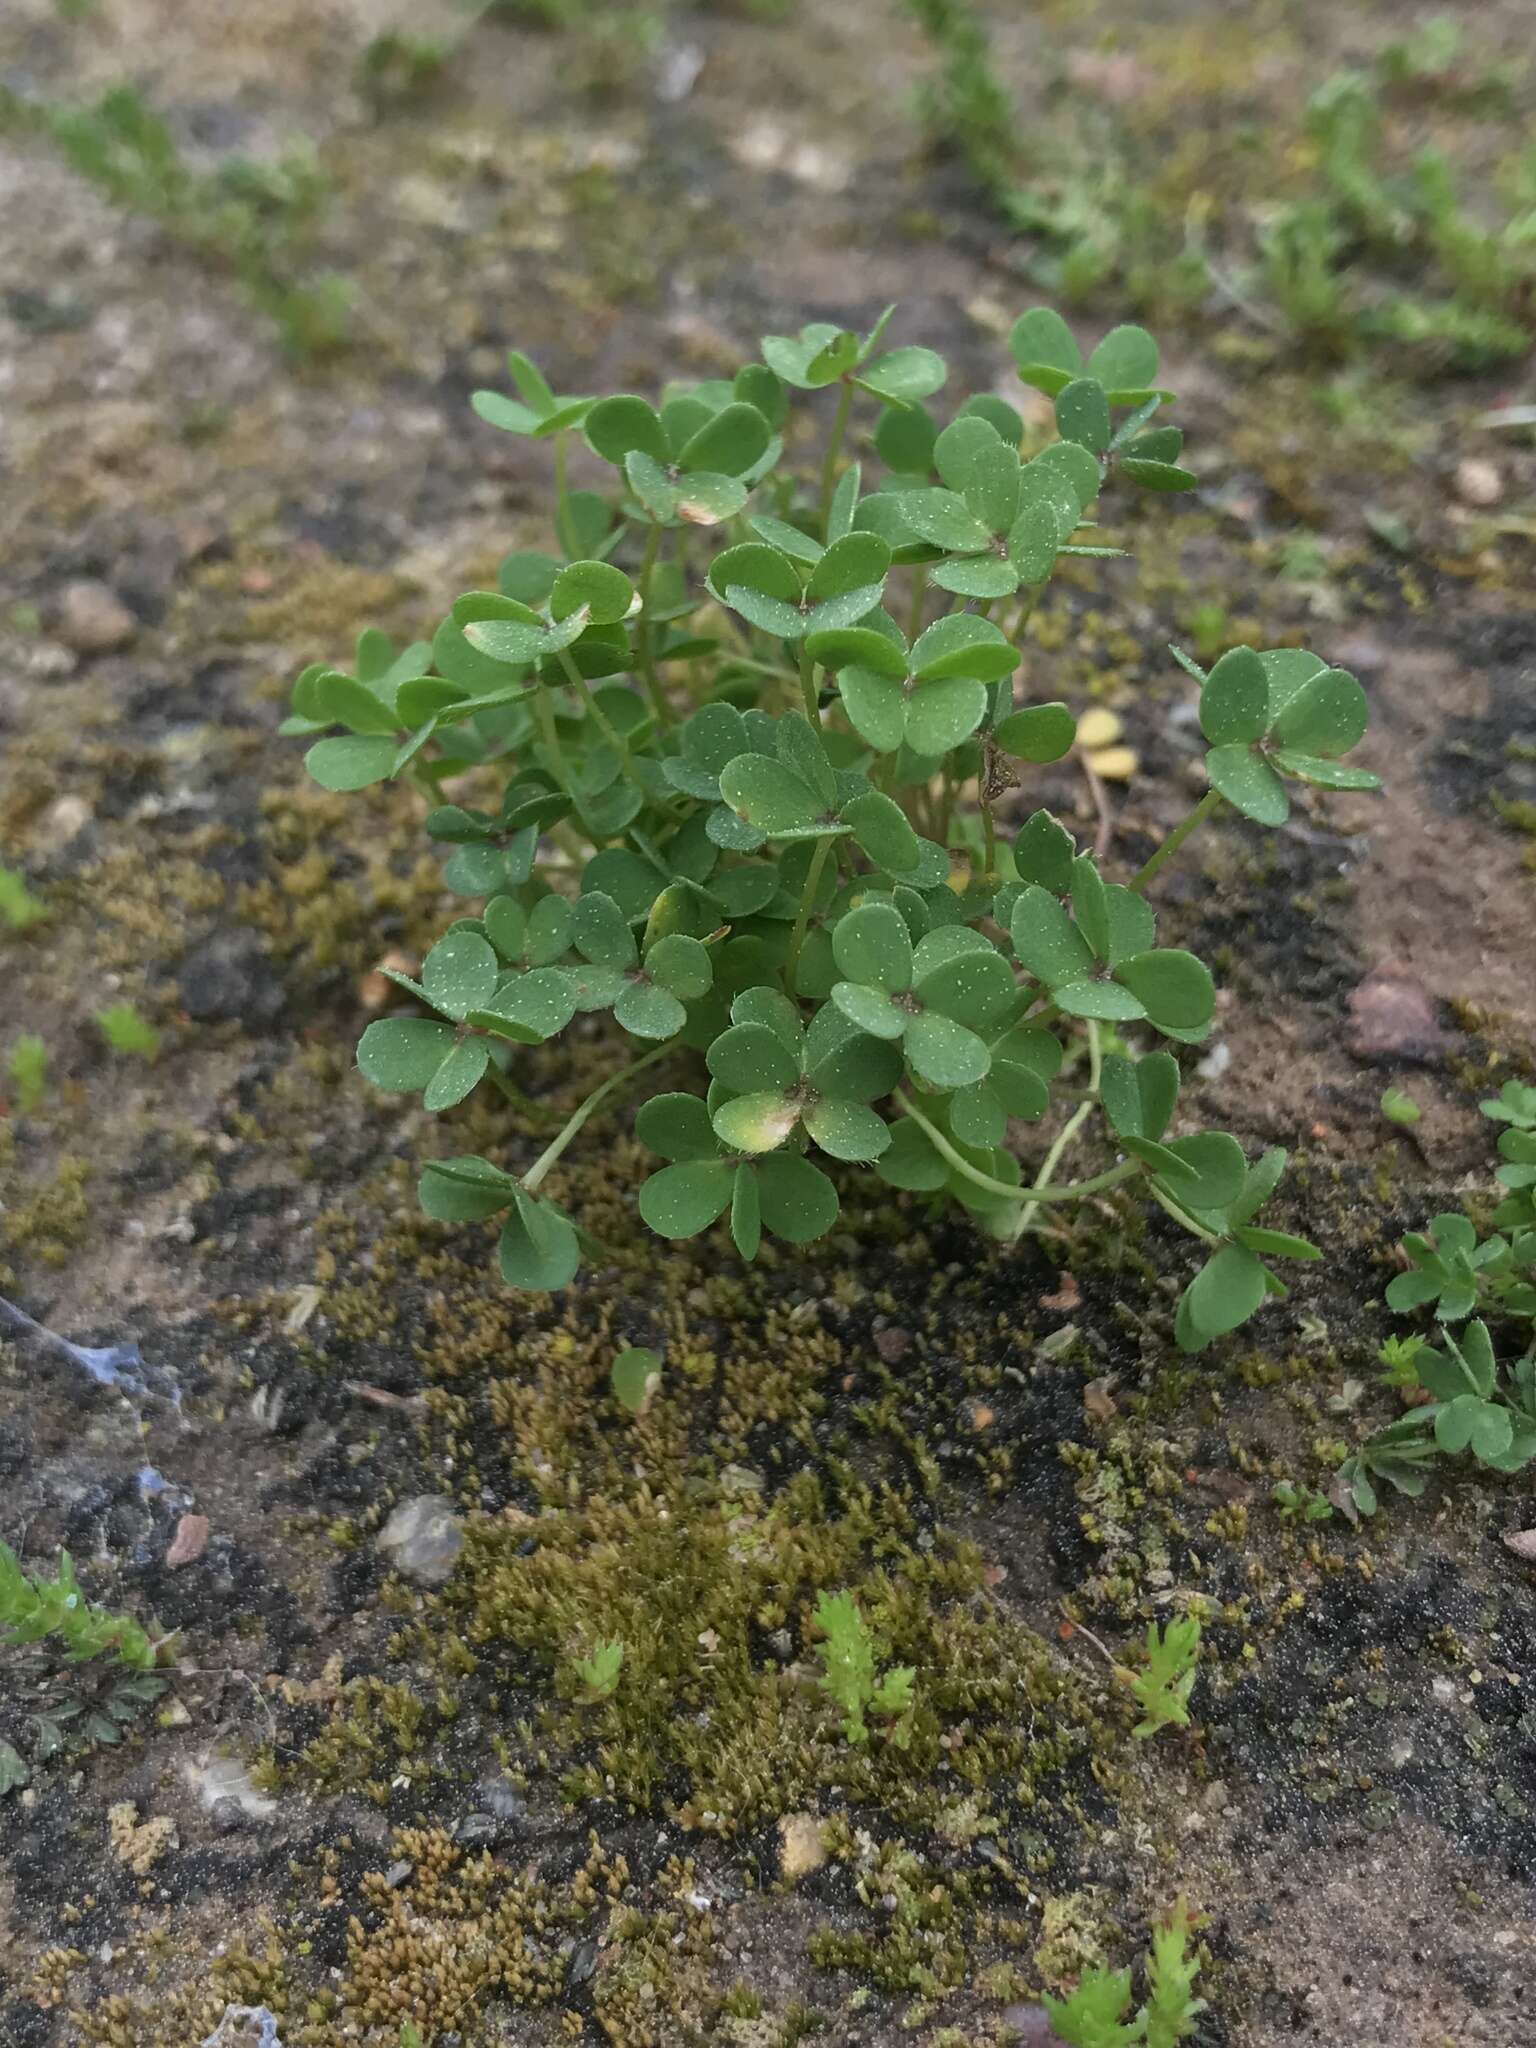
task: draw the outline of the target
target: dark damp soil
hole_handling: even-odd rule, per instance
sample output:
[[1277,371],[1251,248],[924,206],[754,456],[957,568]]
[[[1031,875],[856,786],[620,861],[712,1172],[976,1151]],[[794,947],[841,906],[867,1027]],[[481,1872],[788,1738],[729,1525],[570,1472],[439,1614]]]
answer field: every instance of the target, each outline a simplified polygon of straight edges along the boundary
[[[487,1235],[418,1216],[413,1168],[445,1135],[350,1068],[377,963],[426,946],[449,911],[408,790],[326,797],[275,730],[300,664],[344,657],[365,624],[409,638],[544,522],[542,455],[476,424],[465,401],[515,342],[574,390],[714,373],[771,329],[903,303],[900,337],[944,348],[963,390],[996,384],[1029,260],[954,162],[924,154],[909,112],[925,58],[908,16],[880,2],[674,10],[659,46],[484,22],[413,101],[375,108],[351,84],[357,55],[399,10],[276,0],[210,13],[155,0],[17,1],[0,24],[0,84],[25,98],[82,98],[132,78],[200,164],[309,139],[333,194],[305,262],[350,280],[357,341],[331,363],[293,365],[216,254],[99,197],[25,123],[0,123],[0,856],[48,906],[47,922],[1,940],[0,1059],[26,1031],[48,1047],[43,1098],[0,1117],[0,1275],[26,1312],[79,1344],[133,1340],[179,1400],[124,1401],[47,1346],[0,1342],[0,1534],[37,1562],[68,1545],[89,1594],[176,1633],[169,1689],[107,1745],[69,1741],[0,1803],[0,2038],[27,2047],[189,2048],[234,2001],[271,2007],[287,2048],[396,2043],[405,2017],[436,2043],[986,2044],[1011,2038],[1007,2014],[1096,1961],[1127,1964],[1180,1892],[1206,1920],[1200,2048],[1532,2043],[1536,1636],[1528,1571],[1500,1542],[1536,1516],[1527,1484],[1450,1476],[1363,1527],[1282,1520],[1275,1481],[1323,1487],[1343,1448],[1395,1410],[1374,1362],[1400,1232],[1490,1186],[1492,1139],[1477,1097],[1533,1059],[1534,452],[1472,422],[1530,389],[1518,370],[1424,383],[1306,364],[1221,303],[1168,332],[1169,373],[1208,493],[1126,522],[1132,558],[1062,582],[1028,651],[1042,690],[1117,712],[1140,768],[1113,792],[1112,862],[1142,859],[1199,787],[1190,691],[1165,642],[1305,639],[1362,676],[1385,794],[1304,805],[1285,831],[1213,830],[1162,890],[1163,929],[1219,970],[1218,1057],[1190,1060],[1187,1112],[1294,1155],[1271,1220],[1326,1247],[1258,1324],[1193,1362],[1171,1343],[1188,1246],[1158,1214],[1099,1207],[1073,1232],[1004,1256],[958,1222],[851,1182],[831,1240],[739,1271],[706,1242],[658,1259],[632,1223],[644,1158],[622,1115],[595,1119],[557,1184],[612,1255],[561,1297],[511,1297],[492,1276]],[[1397,32],[1391,9],[999,9],[1001,59],[1026,110],[1062,76],[1095,118],[1233,120],[1285,162],[1305,93]],[[910,1748],[844,1744],[814,1685],[808,1619],[818,1589],[851,1587],[918,1684]],[[1191,1730],[1140,1743],[1106,1660],[1193,1599],[1207,1622]],[[394,1504],[424,1493],[452,1503],[466,1546],[439,1591],[394,1576],[375,1538]],[[614,1056],[599,1032],[530,1060],[529,1091],[564,1114]],[[1527,107],[1491,119],[1431,95],[1410,116],[1474,168]],[[82,578],[105,582],[130,619],[110,652],[73,651],[60,608]],[[509,1112],[474,1103],[454,1114],[450,1148],[528,1161],[541,1138]],[[664,1386],[638,1422],[607,1391],[617,1349],[664,1349]],[[130,1001],[162,1034],[154,1063],[108,1053],[93,1015]],[[1465,14],[1472,64],[1518,57],[1520,9]],[[614,1697],[585,1703],[574,1664],[606,1638],[627,1645]],[[1366,1041],[1353,997],[1374,977],[1398,989],[1403,1028]],[[1076,779],[1052,769],[1022,799],[1094,821]],[[33,1754],[35,1697],[0,1689],[0,1737]],[[1470,452],[1497,468],[1498,504],[1467,504],[1456,468]],[[1410,520],[1412,551],[1385,546],[1366,513]],[[1410,1131],[1379,1112],[1390,1084],[1423,1109]],[[171,1562],[188,1515],[208,1518],[200,1554]],[[1085,334],[1120,314],[1108,293],[1080,309]],[[412,10],[422,36],[461,17]]]

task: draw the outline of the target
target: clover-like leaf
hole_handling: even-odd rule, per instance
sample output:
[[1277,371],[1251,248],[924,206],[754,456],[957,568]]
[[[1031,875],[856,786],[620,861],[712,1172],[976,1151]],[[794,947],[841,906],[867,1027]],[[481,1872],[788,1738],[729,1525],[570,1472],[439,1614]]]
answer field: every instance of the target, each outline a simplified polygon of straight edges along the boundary
[[1212,747],[1249,743],[1262,737],[1269,728],[1269,683],[1261,658],[1249,647],[1239,647],[1224,653],[1211,670],[1202,686],[1199,709],[1201,728]]
[[1009,344],[1021,379],[1053,398],[1083,372],[1083,359],[1078,344],[1064,320],[1052,309],[1038,306],[1022,315],[1013,325]]
[[1103,386],[1093,377],[1077,378],[1064,387],[1056,397],[1055,406],[1058,429],[1064,441],[1076,443],[1098,456],[1108,448],[1111,432],[1109,406]]
[[511,1206],[518,1184],[515,1178],[477,1155],[426,1162],[418,1184],[418,1197],[426,1214],[438,1221],[463,1222],[483,1220]]
[[576,1233],[568,1218],[547,1201],[538,1201],[519,1186],[515,1193],[514,1206],[503,1227],[498,1250],[500,1270],[509,1287],[532,1291],[555,1291],[568,1285],[580,1265],[580,1251]]
[[1159,363],[1158,348],[1151,335],[1137,325],[1119,325],[1108,332],[1090,354],[1086,367],[1088,375],[1098,381],[1115,404],[1137,403],[1155,384]]
[[995,746],[1016,758],[1040,765],[1060,760],[1069,752],[1076,739],[1077,723],[1063,703],[1026,706],[1008,714],[994,728],[992,736]]
[[1269,1290],[1266,1272],[1259,1258],[1246,1247],[1233,1244],[1218,1249],[1191,1283],[1183,1299],[1181,1314],[1199,1336],[1200,1343],[1186,1342],[1186,1333],[1180,1333],[1181,1349],[1191,1350],[1242,1325],[1263,1303]]

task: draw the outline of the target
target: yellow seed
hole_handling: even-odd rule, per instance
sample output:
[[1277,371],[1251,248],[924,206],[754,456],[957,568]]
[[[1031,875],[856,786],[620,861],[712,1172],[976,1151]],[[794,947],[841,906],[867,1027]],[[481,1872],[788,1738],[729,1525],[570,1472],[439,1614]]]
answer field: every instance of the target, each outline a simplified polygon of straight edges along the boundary
[[1111,746],[1089,752],[1086,756],[1088,764],[1103,781],[1129,782],[1139,770],[1139,756],[1128,746]]
[[1085,712],[1077,723],[1077,745],[1087,753],[1111,746],[1121,738],[1124,730],[1123,723],[1117,714],[1103,707],[1092,707]]

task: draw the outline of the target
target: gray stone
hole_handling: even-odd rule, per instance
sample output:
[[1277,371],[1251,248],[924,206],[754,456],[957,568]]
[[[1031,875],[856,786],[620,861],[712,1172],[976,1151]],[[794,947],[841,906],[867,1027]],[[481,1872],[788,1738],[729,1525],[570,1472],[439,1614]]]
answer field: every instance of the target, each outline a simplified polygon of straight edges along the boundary
[[60,596],[56,630],[58,639],[78,654],[112,653],[130,644],[138,632],[138,620],[108,584],[90,579],[67,584]]
[[377,1538],[378,1547],[384,1551],[397,1571],[423,1585],[439,1586],[449,1578],[463,1545],[462,1524],[450,1501],[440,1496],[420,1495],[404,1500],[394,1508]]

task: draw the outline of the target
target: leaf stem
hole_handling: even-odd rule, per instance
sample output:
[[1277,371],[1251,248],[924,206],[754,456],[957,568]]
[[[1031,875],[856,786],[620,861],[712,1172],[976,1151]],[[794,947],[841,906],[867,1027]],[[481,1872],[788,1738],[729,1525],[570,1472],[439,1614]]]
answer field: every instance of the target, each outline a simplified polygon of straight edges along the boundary
[[554,435],[553,457],[556,494],[556,509],[555,520],[556,536],[563,554],[569,559],[574,555],[570,528],[566,433],[562,429]]
[[803,638],[799,648],[799,678],[805,716],[814,729],[820,725],[820,711],[813,671],[813,663]]
[[823,837],[816,842],[786,956],[784,969],[786,993],[793,999],[796,995],[799,958],[828,854],[834,842],[831,837]]
[[568,649],[560,649],[559,659],[568,679],[607,741],[620,756],[623,773],[632,782],[636,780],[636,774],[624,740],[602,709],[588,681],[583,675]]
[[544,746],[550,757],[551,767],[559,787],[567,793],[571,793],[571,780],[558,731],[551,692],[548,687],[540,687],[535,694],[534,709]]
[[1074,1110],[1046,1155],[1031,1191],[1031,1197],[1024,1205],[1014,1226],[1010,1242],[1015,1242],[1028,1231],[1039,1205],[1038,1188],[1050,1185],[1052,1175],[1087,1119],[1097,1105],[1102,1063],[1098,1023],[1090,1018],[1087,1023],[1090,1067],[1087,1096]]
[[650,524],[645,548],[637,579],[641,602],[637,631],[638,653],[643,680],[659,725],[664,728],[673,724],[673,715],[660,686],[652,645],[650,613],[651,586],[660,548],[662,526],[654,519]]
[[533,1193],[589,1118],[607,1097],[628,1081],[672,1051],[675,1042],[668,1040],[637,1060],[620,1069],[594,1090],[568,1119],[561,1130],[522,1178],[522,1185],[527,1192]]
[[922,629],[924,607],[927,590],[927,570],[921,566],[915,566],[912,575],[912,594],[908,620],[907,637],[909,642],[915,642]]
[[1001,1181],[982,1172],[965,1159],[940,1129],[929,1120],[902,1091],[897,1090],[892,1097],[899,1108],[917,1123],[947,1162],[965,1177],[988,1193],[1021,1203],[1077,1200],[1122,1183],[1141,1171],[1141,1163],[1133,1158],[1081,1182],[1055,1185],[1040,1183],[1024,1188]]
[[486,1078],[490,1079],[509,1104],[521,1113],[530,1117],[547,1128],[551,1120],[551,1113],[533,1100],[515,1085],[493,1060],[487,1069]]
[[823,461],[821,477],[821,523],[825,540],[837,479],[836,471],[850,413],[853,394],[853,383],[846,376],[841,382],[839,397],[826,454]]
[[1021,602],[1008,637],[1012,642],[1017,643],[1023,634],[1044,587],[1044,585],[1026,588],[1026,593]]
[[1185,1230],[1211,1244],[1221,1243],[1220,1235],[1200,1224],[1172,1198],[1159,1188],[1155,1181],[1148,1180],[1148,1190],[1156,1202]]
[[1162,867],[1206,818],[1210,816],[1223,800],[1220,792],[1213,788],[1208,790],[1182,822],[1174,829],[1133,878],[1128,887],[1142,893]]

